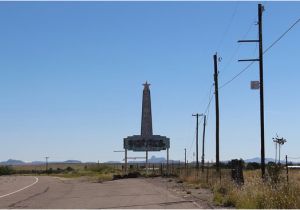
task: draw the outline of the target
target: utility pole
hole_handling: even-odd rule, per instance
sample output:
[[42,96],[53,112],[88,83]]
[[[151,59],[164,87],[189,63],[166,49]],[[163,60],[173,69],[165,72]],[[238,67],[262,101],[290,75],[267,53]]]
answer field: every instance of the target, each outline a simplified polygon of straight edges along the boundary
[[199,116],[203,116],[203,114],[201,114],[195,113],[197,114],[193,114],[191,115],[196,117],[196,168],[198,172],[199,167],[199,163],[198,152],[198,125],[199,119],[198,121]]
[[281,163],[280,152],[281,144],[279,142],[279,166]]
[[262,13],[264,8],[263,8],[262,4],[258,4],[258,16],[259,36],[259,64],[260,72],[259,70],[260,80],[260,112],[261,132],[261,156],[262,174],[262,178],[265,178],[265,149],[264,122],[264,93],[263,70],[263,49],[262,30]]
[[202,148],[202,162],[201,160],[202,164],[202,172],[204,172],[204,153],[205,149],[204,151],[205,143],[205,134],[206,120],[206,115],[204,115],[203,131],[203,135]]
[[264,128],[264,92],[263,71],[263,49],[262,28],[262,15],[264,8],[262,4],[258,4],[258,34],[259,36],[258,40],[240,40],[237,42],[255,42],[259,43],[259,58],[257,59],[243,59],[238,61],[258,61],[259,63],[259,75],[260,79],[259,83],[260,95],[260,119],[261,147],[261,166],[262,178],[265,178],[265,149]]
[[275,138],[272,138],[274,143],[275,143],[275,165],[277,162],[277,144],[279,143],[279,139],[277,133]]
[[217,53],[213,56],[214,62],[214,76],[215,94],[215,99],[216,117],[216,169],[218,173],[219,171],[219,105],[218,88],[218,70],[217,57]]
[[[282,138],[284,137],[281,138],[280,139],[276,133],[276,137],[274,139],[273,137],[273,142],[275,142],[276,146],[276,157],[277,155],[277,145],[278,143],[279,151],[279,159],[278,163],[281,164],[281,160],[280,156],[281,152],[280,149],[282,144],[283,145],[286,141],[287,143],[286,139]],[[275,162],[276,164],[276,160],[275,158]]]
[[187,166],[186,153],[186,148],[184,149],[185,151],[185,170]]
[[[277,163],[277,142],[275,140],[275,163]],[[274,141],[274,140],[273,139],[273,141]]]
[[48,173],[48,161],[49,157],[45,157],[46,161],[45,163],[46,165],[46,173]]

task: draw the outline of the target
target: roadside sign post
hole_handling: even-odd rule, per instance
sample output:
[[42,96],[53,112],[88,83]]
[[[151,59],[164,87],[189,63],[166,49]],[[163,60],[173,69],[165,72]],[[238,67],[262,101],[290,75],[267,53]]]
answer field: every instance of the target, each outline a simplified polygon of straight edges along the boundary
[[169,175],[169,148],[167,148],[167,175]]
[[127,149],[125,149],[125,174],[127,174]]

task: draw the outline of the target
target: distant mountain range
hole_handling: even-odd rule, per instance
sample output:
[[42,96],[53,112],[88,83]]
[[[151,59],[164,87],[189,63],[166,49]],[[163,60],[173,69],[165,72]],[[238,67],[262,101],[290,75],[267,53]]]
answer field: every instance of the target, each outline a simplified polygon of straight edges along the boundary
[[[10,160],[0,162],[0,165],[40,165],[45,164],[45,161],[39,161],[25,162],[20,160],[8,159]],[[152,156],[149,160],[148,158],[148,163],[167,163],[166,158],[162,157],[158,157]],[[54,162],[49,161],[49,163],[53,164],[54,163],[67,163],[71,164],[78,163],[84,163],[78,160],[67,160],[65,161],[52,161]],[[256,158],[247,159],[243,160],[247,163],[252,162],[260,163],[260,161],[261,161],[259,157],[254,157]],[[128,160],[128,163],[145,163],[145,160],[137,160],[131,161],[133,160]],[[117,161],[108,161],[104,163],[116,164],[121,163],[123,162]],[[266,163],[276,161],[272,158],[266,158],[265,161]],[[170,163],[178,163],[181,161],[177,160],[169,160]],[[229,161],[220,161],[226,163]],[[96,163],[94,162],[86,162],[89,163]],[[283,158],[281,161],[284,162]],[[295,163],[297,162],[292,162]]]
[[[152,156],[149,160],[148,158],[148,163],[165,163],[167,162],[166,158],[162,157],[158,157]],[[143,160],[138,160],[140,161],[128,161],[128,163],[144,163],[147,161]],[[177,160],[169,160],[170,163],[178,163],[181,161]]]
[[[0,165],[38,165],[45,164],[45,161],[39,161],[25,162],[20,160],[8,159],[10,160],[0,162]],[[81,161],[77,160],[69,160],[65,161],[52,161],[54,162],[49,161],[49,163],[82,163]]]
[[[247,159],[243,160],[247,163],[252,162],[260,163],[261,161],[262,160],[258,157],[256,157],[251,159]],[[266,163],[271,162],[275,162],[275,159],[271,158],[265,158],[265,161]]]

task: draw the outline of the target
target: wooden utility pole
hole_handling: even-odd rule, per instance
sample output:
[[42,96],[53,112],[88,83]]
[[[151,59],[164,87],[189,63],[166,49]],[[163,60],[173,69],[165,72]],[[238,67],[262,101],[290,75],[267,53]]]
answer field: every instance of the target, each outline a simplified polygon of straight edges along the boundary
[[219,105],[218,88],[218,70],[217,57],[217,53],[213,56],[214,62],[214,76],[215,94],[215,99],[216,117],[216,169],[218,173],[219,171]]
[[48,173],[48,161],[49,157],[45,157],[46,161],[45,165],[46,163],[46,173]]
[[203,131],[203,135],[202,148],[202,162],[201,160],[202,164],[202,172],[204,172],[204,155],[205,147],[204,149],[205,145],[205,134],[206,120],[206,115],[204,115]]
[[259,70],[260,80],[260,112],[261,132],[261,156],[262,174],[262,178],[266,177],[265,176],[265,156],[264,129],[264,99],[263,72],[263,49],[262,30],[262,16],[263,8],[262,4],[258,4],[258,16],[259,36],[259,66],[260,72]]
[[259,80],[260,98],[260,119],[261,147],[261,172],[262,178],[265,178],[265,149],[264,128],[264,92],[263,71],[263,49],[262,28],[262,15],[264,8],[262,4],[258,4],[258,36],[259,34],[258,40],[241,40],[237,42],[258,42],[259,44],[259,58],[257,59],[243,59],[238,61],[249,61],[253,62],[254,61],[258,61],[259,63],[259,74],[260,82]]
[[184,149],[185,151],[185,170],[187,165],[186,158],[186,148]]
[[196,117],[196,168],[198,172],[199,167],[199,163],[198,152],[198,125],[199,119],[198,121],[199,116],[201,116],[204,114],[200,114],[196,113],[196,114],[191,115]]

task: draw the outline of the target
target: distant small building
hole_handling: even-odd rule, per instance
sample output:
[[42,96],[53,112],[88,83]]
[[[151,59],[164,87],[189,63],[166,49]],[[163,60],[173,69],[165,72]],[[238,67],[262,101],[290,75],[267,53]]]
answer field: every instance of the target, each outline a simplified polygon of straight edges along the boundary
[[300,166],[292,165],[294,166],[288,166],[288,169],[300,169]]

